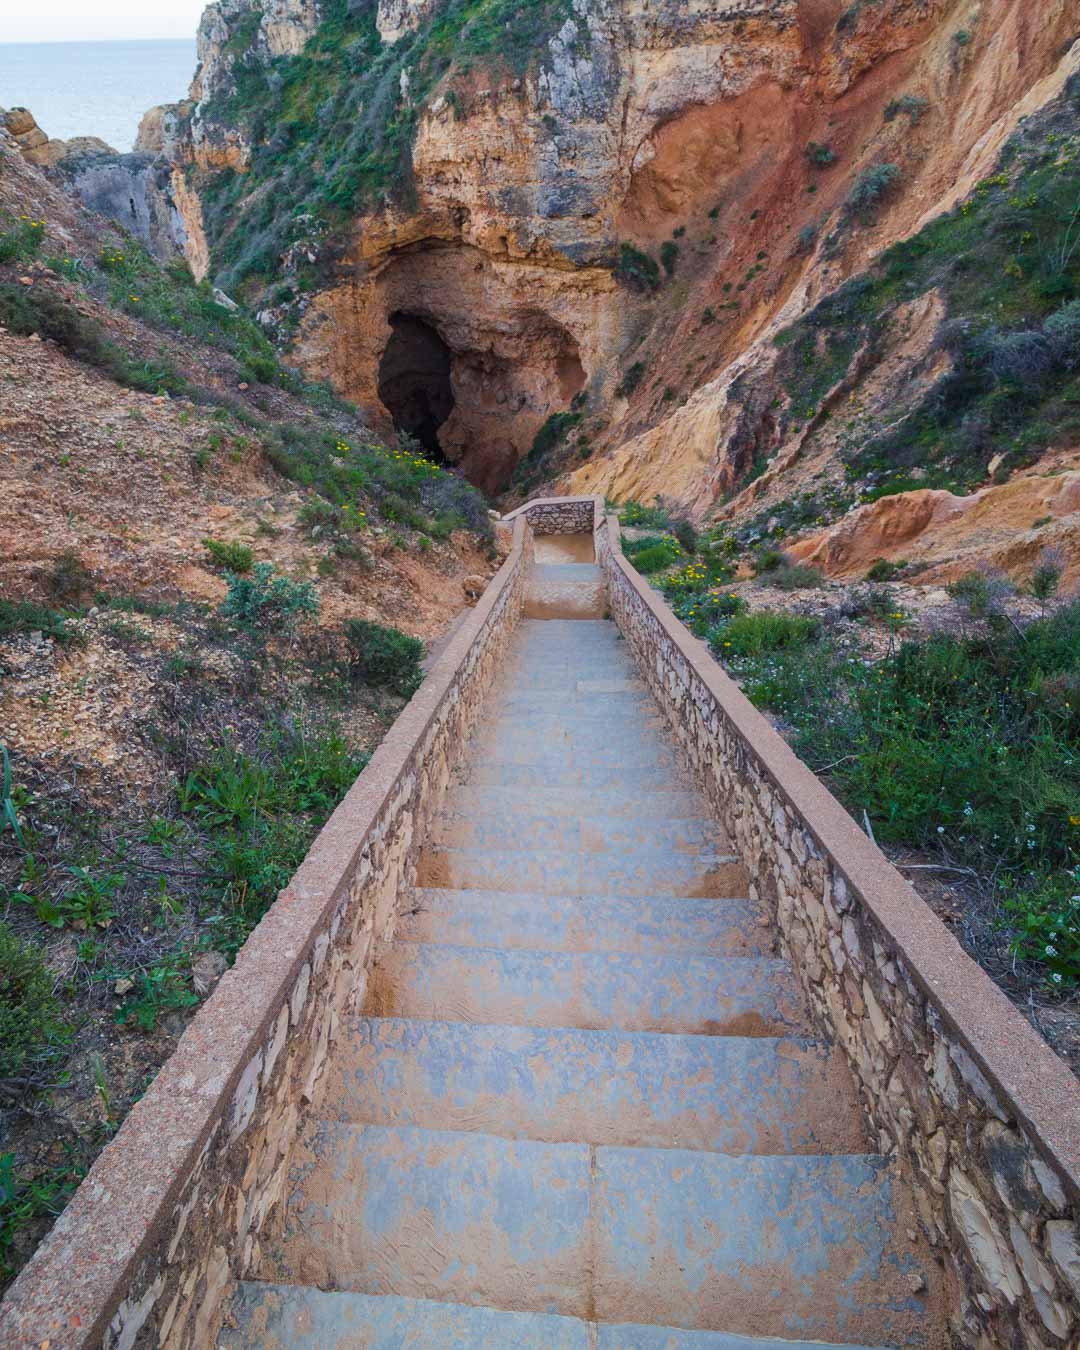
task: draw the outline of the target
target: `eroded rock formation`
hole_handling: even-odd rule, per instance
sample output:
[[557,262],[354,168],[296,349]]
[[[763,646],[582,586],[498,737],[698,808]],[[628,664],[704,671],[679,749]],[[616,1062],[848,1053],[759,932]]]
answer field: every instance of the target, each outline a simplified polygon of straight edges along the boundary
[[[550,415],[580,410],[585,424],[574,453],[553,459],[546,476],[562,489],[675,499],[699,518],[768,508],[822,473],[835,476],[842,438],[826,416],[793,423],[774,338],[888,248],[967,196],[993,168],[1019,122],[1061,96],[1080,59],[1071,0],[1045,0],[1036,19],[1021,0],[959,6],[943,0],[885,0],[873,5],[826,0],[706,0],[659,6],[640,0],[553,0],[535,11],[551,20],[530,51],[471,56],[473,38],[454,0],[380,0],[367,19],[334,17],[307,0],[222,0],[205,11],[191,105],[155,113],[144,142],[181,173],[172,188],[190,241],[202,238],[197,202],[213,203],[208,246],[185,244],[186,255],[243,290],[304,369],[370,409],[386,429],[422,427],[432,449],[490,492],[503,491]],[[950,315],[943,299],[921,294],[898,306],[887,339],[855,352],[841,393],[869,420],[914,403],[950,366],[940,339]],[[360,195],[351,215],[319,198],[320,176],[341,177],[367,147],[348,128],[381,100],[413,128],[402,172]],[[449,390],[408,385],[387,350],[403,324],[429,328],[449,361]],[[340,24],[351,73],[304,98],[281,95],[298,52],[309,73],[339,58],[319,23]],[[892,187],[856,216],[852,202],[866,180],[884,171]],[[459,36],[432,68],[429,46],[437,24]],[[350,104],[343,87],[379,77]],[[655,275],[634,274],[643,256]],[[297,144],[321,151],[297,158]]]
[[17,107],[10,110],[0,109],[0,122],[12,137],[27,162],[39,167],[55,167],[67,158],[98,154],[113,155],[118,153],[99,138],[90,136],[73,138],[67,141],[50,137],[37,123],[31,111],[25,108]]

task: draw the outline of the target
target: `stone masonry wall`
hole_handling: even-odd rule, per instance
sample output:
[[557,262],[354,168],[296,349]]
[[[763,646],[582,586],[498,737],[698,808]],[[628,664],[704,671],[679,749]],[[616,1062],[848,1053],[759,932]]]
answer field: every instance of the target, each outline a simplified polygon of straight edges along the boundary
[[392,934],[398,897],[411,881],[426,823],[446,788],[456,755],[471,734],[522,607],[527,528],[524,518],[515,527],[512,553],[472,614],[435,665],[305,859],[156,1079],[95,1166],[0,1308],[0,1343],[5,1347],[106,1347],[117,1350],[146,1345],[204,1349],[214,1344],[229,1288],[257,1266],[261,1242],[279,1219],[291,1148],[314,1096],[339,1024],[364,998],[367,968],[377,941]]
[[598,498],[591,496],[539,499],[530,502],[504,517],[504,521],[511,522],[522,516],[526,517],[534,535],[589,533],[594,529]]
[[736,842],[752,879],[751,892],[773,915],[783,950],[798,974],[818,1029],[836,1041],[846,1054],[880,1151],[896,1159],[902,1180],[913,1190],[924,1240],[945,1268],[954,1297],[950,1320],[957,1345],[985,1350],[1080,1346],[1080,1085],[826,790],[622,556],[614,516],[597,529],[597,556],[607,575],[611,609],[714,809]]

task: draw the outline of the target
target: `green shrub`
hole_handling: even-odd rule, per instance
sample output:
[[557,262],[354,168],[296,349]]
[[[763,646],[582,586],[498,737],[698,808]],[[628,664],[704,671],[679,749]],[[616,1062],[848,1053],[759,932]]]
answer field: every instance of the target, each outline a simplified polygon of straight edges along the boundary
[[0,324],[13,333],[23,336],[37,334],[54,342],[70,355],[99,369],[119,384],[147,392],[183,393],[187,391],[187,382],[165,362],[139,361],[105,338],[102,328],[96,321],[81,314],[65,300],[39,283],[30,288],[0,282]]
[[892,580],[902,569],[901,565],[885,559],[877,559],[866,572],[865,580],[872,583],[886,583]]
[[582,422],[584,415],[580,412],[569,411],[555,413],[549,416],[536,434],[531,448],[514,470],[514,480],[519,483],[527,483],[533,481],[543,473],[549,457],[554,450],[564,443],[570,432]]
[[621,397],[629,397],[639,385],[646,372],[646,367],[643,362],[637,361],[630,366],[625,373],[622,380],[616,389],[616,394]]
[[672,533],[685,553],[692,555],[697,552],[699,537],[697,529],[688,517],[672,517],[670,528]]
[[72,641],[74,634],[66,627],[65,615],[28,601],[13,601],[0,598],[0,638],[19,633],[41,632],[44,636],[63,644]]
[[345,622],[344,631],[349,651],[349,663],[353,676],[370,685],[386,688],[408,699],[419,687],[423,679],[422,663],[425,655],[424,642],[397,629],[366,620],[352,619]]
[[815,167],[826,167],[835,162],[836,156],[834,151],[826,144],[820,144],[812,141],[807,144],[805,155],[810,164]]
[[1080,368],[1080,299],[1068,302],[1049,316],[1044,322],[1043,330],[1055,358],[1061,366],[1070,371]]
[[616,279],[631,289],[640,292],[647,292],[655,289],[660,280],[660,269],[655,259],[633,245],[625,241],[620,244],[619,256],[615,271]]
[[27,217],[15,218],[4,212],[0,217],[0,263],[21,263],[29,261],[38,255],[45,236],[45,222]]
[[60,1016],[59,1005],[53,991],[54,980],[38,950],[18,939],[7,924],[0,920],[0,1080],[18,1080],[36,1063],[47,1057],[68,1031]]
[[872,210],[885,196],[900,176],[900,167],[892,163],[879,163],[864,170],[858,175],[845,203],[845,208],[848,213],[858,215],[864,219],[868,218]]
[[674,539],[666,537],[639,550],[632,555],[633,566],[643,575],[652,575],[669,567],[682,556],[682,551]]
[[787,591],[820,587],[825,580],[817,569],[805,565],[787,564],[769,573],[769,584],[779,589]]
[[283,575],[276,575],[272,564],[261,563],[255,565],[252,576],[242,576],[227,572],[228,592],[220,608],[222,616],[235,619],[243,625],[268,631],[289,632],[302,616],[315,617],[319,610],[318,594],[310,582],[296,582]]
[[884,119],[888,122],[892,122],[899,114],[907,114],[912,124],[916,126],[929,106],[929,101],[924,97],[910,94],[906,94],[900,97],[890,100],[884,111]]
[[6,744],[0,742],[0,835],[10,828],[18,844],[24,851],[27,847],[26,841],[19,818],[18,805],[14,786],[9,753]]
[[898,616],[902,616],[899,601],[894,591],[882,584],[872,584],[852,589],[848,592],[841,604],[841,612],[845,618],[854,619],[870,618],[884,622],[890,621],[899,622]]
[[786,556],[781,550],[770,547],[765,547],[758,550],[753,560],[754,576],[758,577],[776,571],[786,564]]
[[669,546],[672,541],[665,536],[658,534],[648,534],[635,537],[624,537],[622,541],[622,547],[624,555],[632,559],[642,552],[658,546]]
[[148,1032],[155,1030],[159,1019],[165,1013],[195,1007],[200,1000],[191,986],[190,971],[184,968],[189,964],[181,958],[172,957],[159,962],[134,977],[134,988],[116,1014],[116,1021],[120,1026],[132,1022],[142,1030]]
[[[235,954],[302,860],[314,836],[368,761],[366,755],[351,753],[339,732],[333,726],[313,732],[289,727],[267,734],[258,754],[247,754],[230,743],[219,745],[177,785],[177,804],[180,812],[205,834],[207,891],[215,906],[214,946],[230,957]],[[176,988],[175,982],[165,979],[162,983]],[[168,987],[155,992],[168,995]]]
[[54,1218],[60,1214],[80,1180],[84,1169],[63,1165],[30,1175],[17,1173],[15,1169],[15,1152],[0,1153],[0,1285],[15,1275],[26,1254],[25,1230],[43,1218]]
[[[670,522],[669,514],[658,497],[654,506],[648,506],[633,500],[623,503],[619,513],[619,520],[622,525],[635,528],[658,529],[666,529]],[[624,553],[632,545],[629,540],[623,542]]]
[[1055,993],[1067,993],[1080,985],[1080,903],[1073,888],[1080,879],[1075,871],[1058,876],[1037,873],[1025,884],[1015,876],[1006,876],[1002,886],[1002,904],[1013,935],[1011,946],[1016,956],[1039,963],[1046,971],[1048,984]]
[[1044,603],[1057,594],[1064,571],[1065,565],[1064,556],[1057,550],[1045,549],[1038,559],[1030,583],[1031,594],[1037,599]]
[[214,566],[219,567],[232,573],[243,574],[250,572],[254,562],[254,555],[251,548],[237,541],[222,541],[206,537],[202,542]]
[[760,620],[758,615],[741,616],[717,631],[713,645],[757,704],[785,719],[795,750],[815,768],[827,768],[834,786],[853,813],[868,812],[878,838],[925,847],[946,846],[951,857],[997,879],[1001,917],[1012,931],[1015,953],[1042,966],[1050,987],[1063,993],[1080,985],[1080,958],[1076,942],[1080,865],[1080,604],[1073,603],[1019,631],[1007,624],[974,636],[943,634],[908,643],[871,665],[823,635],[807,646],[771,648],[769,641],[724,646],[738,626]]
[[722,585],[711,585],[704,589],[677,594],[677,588],[668,588],[665,584],[664,591],[671,596],[674,614],[698,637],[709,637],[717,627],[733,617],[747,612],[747,603],[736,594],[724,589]]
[[679,245],[673,240],[667,240],[661,245],[660,254],[660,261],[668,277],[674,276],[680,252]]
[[88,592],[92,585],[92,576],[75,550],[69,548],[61,552],[55,560],[45,579],[46,588],[54,599],[69,604],[75,604]]
[[326,530],[336,530],[344,528],[346,524],[346,516],[342,508],[318,495],[313,495],[306,500],[301,508],[298,518],[300,522],[311,534],[315,535]]
[[712,645],[719,655],[725,657],[756,657],[775,652],[797,650],[813,641],[820,629],[819,621],[810,617],[773,611],[738,614],[716,631]]
[[801,228],[796,243],[796,253],[803,254],[811,252],[817,239],[818,227],[809,223]]
[[973,570],[946,587],[949,596],[968,611],[974,619],[989,619],[1000,613],[1002,601],[1011,593],[1011,586],[1003,575],[984,570]]

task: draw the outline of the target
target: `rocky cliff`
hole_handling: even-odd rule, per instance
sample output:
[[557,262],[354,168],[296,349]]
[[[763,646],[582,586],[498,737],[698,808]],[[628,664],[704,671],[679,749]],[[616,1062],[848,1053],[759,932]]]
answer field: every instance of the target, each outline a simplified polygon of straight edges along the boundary
[[[545,483],[645,500],[662,493],[704,520],[723,512],[737,521],[791,516],[790,503],[814,495],[811,524],[840,518],[899,467],[903,484],[962,495],[1076,444],[1067,418],[1050,418],[1038,443],[991,430],[975,448],[852,458],[860,427],[920,417],[967,355],[945,341],[959,320],[975,332],[990,325],[989,297],[964,298],[926,274],[906,289],[891,285],[868,331],[840,339],[809,319],[822,351],[786,347],[784,334],[903,239],[925,238],[936,217],[983,203],[987,233],[997,236],[1023,161],[986,193],[1004,152],[1043,123],[1059,148],[1059,173],[1073,186],[1078,17],[1070,0],[982,4],[968,0],[682,0],[656,7],[641,0],[545,0],[524,10],[503,0],[222,0],[205,10],[191,104],[167,112],[170,131],[155,142],[185,203],[190,258],[250,304],[298,362],[368,408],[383,426],[407,430],[490,492]],[[1072,295],[1071,252],[1050,294],[1008,318],[1025,331]],[[1032,224],[1039,238],[1068,230],[1067,192]],[[979,256],[956,238],[973,269],[1012,262],[1029,282],[1043,260]],[[808,400],[794,367],[821,366]],[[842,427],[833,411],[841,398],[850,413]]]

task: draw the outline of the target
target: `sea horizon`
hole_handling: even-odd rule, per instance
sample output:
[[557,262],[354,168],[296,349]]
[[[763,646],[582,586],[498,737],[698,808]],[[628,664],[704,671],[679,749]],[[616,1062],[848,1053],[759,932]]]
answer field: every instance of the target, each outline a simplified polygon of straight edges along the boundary
[[196,44],[193,38],[77,39],[0,42],[0,107],[26,107],[49,137],[66,140],[79,136],[97,136],[122,154],[131,151],[142,115],[151,107],[185,99],[196,65]]

